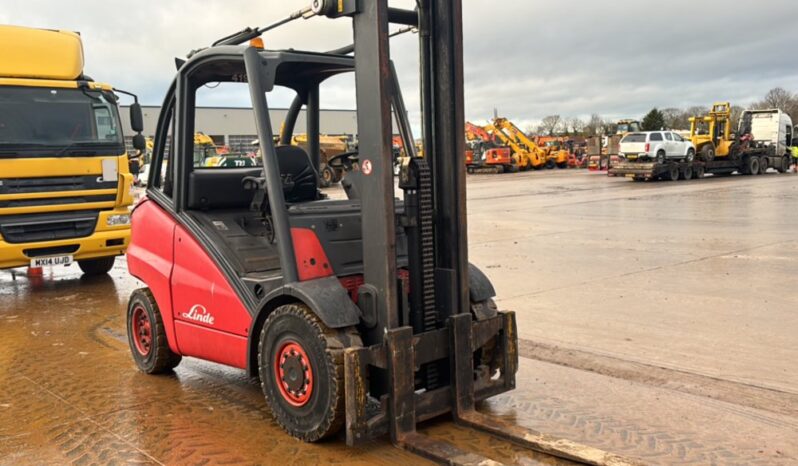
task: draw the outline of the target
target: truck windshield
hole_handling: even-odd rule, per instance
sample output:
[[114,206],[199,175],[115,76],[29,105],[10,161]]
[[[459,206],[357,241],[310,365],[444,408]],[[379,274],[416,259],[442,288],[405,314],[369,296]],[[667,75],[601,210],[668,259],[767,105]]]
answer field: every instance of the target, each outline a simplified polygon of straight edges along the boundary
[[623,123],[618,125],[618,127],[617,132],[621,134],[632,132],[640,131],[641,129],[639,124],[635,123]]
[[125,151],[117,107],[110,94],[104,91],[76,89],[19,87],[0,87],[0,157],[6,157],[12,154],[19,156],[53,156],[108,155],[109,151],[119,154]]

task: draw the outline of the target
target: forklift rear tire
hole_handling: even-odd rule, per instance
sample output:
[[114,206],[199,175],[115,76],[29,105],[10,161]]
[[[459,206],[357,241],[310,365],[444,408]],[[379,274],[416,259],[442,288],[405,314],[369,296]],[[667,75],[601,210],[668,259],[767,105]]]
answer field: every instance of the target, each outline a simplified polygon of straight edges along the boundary
[[561,169],[565,169],[568,168],[568,164],[567,162],[557,163],[557,168]]
[[334,434],[342,428],[345,422],[344,371],[343,349],[347,346],[361,346],[360,339],[354,329],[328,329],[309,308],[302,304],[286,304],[275,309],[265,321],[259,340],[259,374],[265,398],[277,423],[289,434],[306,442],[315,442]]
[[115,256],[110,256],[96,259],[78,260],[78,266],[85,275],[96,276],[106,274],[113,268],[115,261]]
[[134,291],[129,299],[127,317],[127,331],[129,344],[134,361],[140,370],[148,374],[161,374],[169,372],[180,363],[182,357],[171,350],[165,333],[165,329],[159,308],[149,288],[142,288]]

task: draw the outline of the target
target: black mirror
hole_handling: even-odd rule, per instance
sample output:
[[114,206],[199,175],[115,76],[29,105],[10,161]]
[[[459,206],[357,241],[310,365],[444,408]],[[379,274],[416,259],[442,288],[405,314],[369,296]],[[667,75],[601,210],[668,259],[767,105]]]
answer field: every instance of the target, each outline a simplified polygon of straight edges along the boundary
[[132,175],[137,176],[140,172],[140,163],[138,159],[134,159],[129,161],[129,171]]
[[146,142],[145,137],[141,134],[140,133],[133,136],[132,140],[132,144],[134,148],[135,149],[142,153],[144,153],[146,149]]
[[130,106],[130,117],[131,127],[133,131],[139,133],[144,131],[143,113],[140,105],[137,101]]

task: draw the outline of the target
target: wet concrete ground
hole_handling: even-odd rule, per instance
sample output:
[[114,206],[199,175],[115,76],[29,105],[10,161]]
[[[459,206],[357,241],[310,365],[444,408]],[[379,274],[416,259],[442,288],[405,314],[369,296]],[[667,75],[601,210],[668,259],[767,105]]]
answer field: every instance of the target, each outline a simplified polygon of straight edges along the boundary
[[[655,463],[773,464],[798,462],[798,320],[796,316],[798,261],[798,176],[772,175],[670,183],[635,183],[580,171],[553,171],[469,178],[470,255],[495,283],[501,307],[517,311],[522,355],[518,389],[479,408],[508,418],[524,426]],[[285,436],[268,415],[259,387],[240,371],[191,359],[184,360],[173,375],[152,378],[136,371],[124,337],[124,311],[128,294],[140,285],[128,276],[122,259],[107,279],[81,279],[76,267],[48,269],[40,280],[0,273],[0,464],[102,464],[125,463],[184,464],[424,464],[421,460],[382,441],[351,450],[338,441],[309,446]],[[534,464],[553,461],[442,421],[423,426],[424,432],[507,463]]]

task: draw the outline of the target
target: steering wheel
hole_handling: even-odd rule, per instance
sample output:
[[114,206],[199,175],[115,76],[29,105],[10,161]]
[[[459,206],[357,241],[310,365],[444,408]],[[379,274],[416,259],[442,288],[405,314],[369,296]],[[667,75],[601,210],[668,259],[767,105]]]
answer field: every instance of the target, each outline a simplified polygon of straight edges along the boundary
[[351,151],[345,152],[332,157],[327,161],[327,165],[334,169],[339,170],[352,171],[354,163],[358,162],[359,160],[358,156],[359,152],[357,151]]

